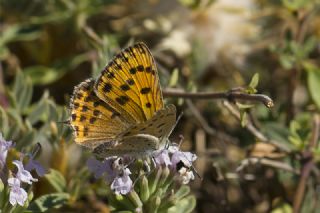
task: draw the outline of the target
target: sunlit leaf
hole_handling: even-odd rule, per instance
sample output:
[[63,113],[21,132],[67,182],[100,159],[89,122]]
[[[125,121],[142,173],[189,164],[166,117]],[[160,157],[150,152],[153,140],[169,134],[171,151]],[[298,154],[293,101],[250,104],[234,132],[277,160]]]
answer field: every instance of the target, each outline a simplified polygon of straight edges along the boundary
[[179,75],[179,71],[178,69],[174,69],[172,74],[171,75],[168,86],[171,87],[177,86],[175,85],[178,83]]
[[259,80],[259,74],[257,73],[255,73],[251,80],[250,84],[249,82],[249,87],[254,89],[258,86]]
[[241,111],[240,114],[241,126],[244,127],[247,125],[248,121],[247,113],[245,111]]
[[290,213],[292,212],[292,208],[289,204],[285,203],[283,203],[283,204],[276,208],[271,211],[271,213]]

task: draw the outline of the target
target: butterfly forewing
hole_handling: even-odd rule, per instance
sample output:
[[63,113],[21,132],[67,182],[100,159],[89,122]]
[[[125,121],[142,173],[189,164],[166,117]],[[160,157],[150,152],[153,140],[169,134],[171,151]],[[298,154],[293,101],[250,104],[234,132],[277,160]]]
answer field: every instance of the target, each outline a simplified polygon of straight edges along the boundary
[[118,111],[114,109],[96,96],[93,88],[94,80],[92,79],[88,79],[75,87],[73,95],[70,106],[71,110],[71,114],[70,123],[74,131],[75,135],[75,142],[88,147],[93,148],[99,144],[104,143],[113,139],[122,132],[126,130],[128,127],[133,125],[133,122],[121,115]]
[[142,43],[138,43],[131,47],[125,49],[112,60],[106,67],[99,78],[97,80],[95,84],[95,90],[98,97],[126,116],[132,118],[137,123],[144,122],[152,117],[155,112],[163,108],[162,96],[157,72],[154,60],[148,48]]

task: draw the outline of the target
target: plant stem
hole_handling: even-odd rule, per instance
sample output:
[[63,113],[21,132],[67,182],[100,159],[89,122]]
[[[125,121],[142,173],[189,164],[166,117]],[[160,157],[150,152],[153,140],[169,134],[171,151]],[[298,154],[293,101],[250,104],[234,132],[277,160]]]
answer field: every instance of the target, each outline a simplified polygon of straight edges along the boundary
[[[246,122],[245,128],[250,132],[259,140],[263,142],[270,143],[274,145],[280,149],[285,152],[290,152],[290,150],[286,147],[282,145],[278,142],[273,140],[271,140],[268,138],[254,126],[250,120],[248,118],[247,124]],[[240,121],[241,119],[240,112],[228,102],[224,100],[223,104],[230,112],[232,115]]]
[[302,154],[303,158],[302,161],[303,165],[301,170],[301,174],[297,189],[295,195],[293,205],[293,213],[299,213],[301,208],[301,205],[303,201],[305,194],[306,186],[308,178],[314,166],[313,154],[312,153],[312,148],[314,148],[317,146],[317,142],[319,137],[320,125],[320,115],[316,114],[314,117],[313,122],[313,126],[311,139],[306,149]]
[[226,92],[200,92],[192,93],[186,92],[179,90],[167,89],[163,91],[163,95],[167,97],[176,97],[190,99],[224,99],[230,101],[241,100],[248,101],[252,101],[259,102],[263,103],[266,107],[270,108],[274,106],[274,104],[271,98],[265,95],[261,94],[248,94],[243,92],[239,92],[239,90],[232,89]]

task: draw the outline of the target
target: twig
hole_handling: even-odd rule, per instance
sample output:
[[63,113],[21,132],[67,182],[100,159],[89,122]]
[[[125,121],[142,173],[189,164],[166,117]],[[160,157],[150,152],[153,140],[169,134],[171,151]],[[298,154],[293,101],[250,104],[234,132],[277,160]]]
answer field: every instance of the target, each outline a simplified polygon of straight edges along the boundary
[[191,100],[186,100],[186,103],[188,107],[192,113],[198,121],[200,125],[204,130],[204,131],[210,135],[214,136],[218,138],[222,141],[230,141],[236,143],[238,142],[238,139],[232,137],[222,132],[220,132],[211,127],[206,120],[199,111],[194,105]]
[[239,172],[242,170],[246,167],[252,164],[260,164],[280,169],[297,174],[299,174],[299,171],[295,170],[294,168],[287,164],[282,162],[269,159],[265,158],[261,158],[251,157],[253,158],[248,158],[243,160],[235,171]]
[[302,153],[303,157],[303,165],[301,170],[301,174],[297,189],[295,194],[293,206],[293,212],[296,213],[300,212],[301,205],[303,201],[305,194],[305,192],[307,180],[314,166],[313,154],[312,153],[312,148],[314,148],[317,146],[317,142],[319,137],[320,125],[320,115],[316,114],[314,117],[313,122],[313,126],[311,139],[305,151]]
[[239,90],[232,89],[226,92],[199,92],[193,93],[185,92],[180,90],[168,89],[170,88],[163,90],[163,95],[167,97],[177,97],[191,99],[224,99],[230,101],[239,100],[252,101],[259,102],[263,103],[266,107],[270,108],[274,106],[274,104],[271,98],[265,95],[261,94],[248,94],[243,92],[239,92]]
[[[248,120],[245,126],[245,128],[249,131],[259,140],[263,142],[270,143],[281,149],[281,150],[285,152],[289,152],[290,151],[288,148],[281,145],[277,142],[269,139],[254,126],[250,120]],[[228,102],[224,100],[223,104],[230,112],[232,115],[240,121],[241,119],[240,112]]]

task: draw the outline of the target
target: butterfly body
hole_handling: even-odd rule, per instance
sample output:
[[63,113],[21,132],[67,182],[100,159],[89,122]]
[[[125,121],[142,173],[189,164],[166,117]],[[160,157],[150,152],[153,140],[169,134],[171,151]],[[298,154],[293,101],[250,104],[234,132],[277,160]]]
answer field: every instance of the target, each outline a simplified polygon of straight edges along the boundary
[[168,137],[176,121],[176,109],[174,105],[169,105],[164,108],[159,80],[154,60],[148,48],[142,42],[121,51],[105,68],[97,80],[89,79],[76,86],[74,91],[70,106],[71,110],[71,114],[70,123],[74,131],[75,142],[93,150],[93,153],[100,157],[127,155],[148,155],[157,150],[164,148]]

